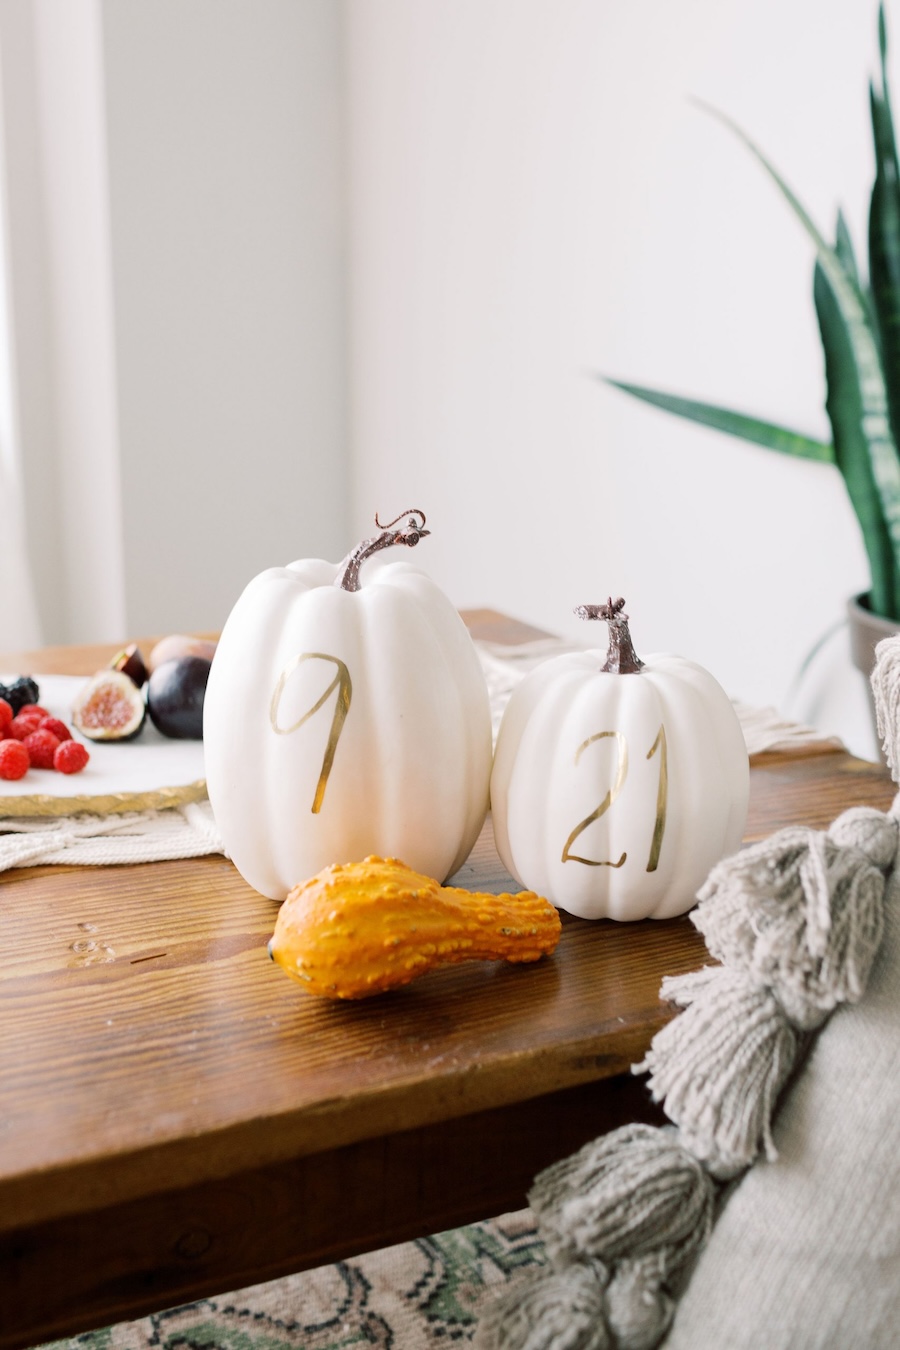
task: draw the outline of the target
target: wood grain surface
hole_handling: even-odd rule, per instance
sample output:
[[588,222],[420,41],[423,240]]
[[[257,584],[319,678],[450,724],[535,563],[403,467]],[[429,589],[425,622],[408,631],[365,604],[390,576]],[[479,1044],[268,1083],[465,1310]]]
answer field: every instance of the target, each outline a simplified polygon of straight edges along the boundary
[[[403,990],[358,1004],[333,1004],[308,997],[266,958],[277,906],[251,890],[224,857],[125,867],[20,869],[0,877],[0,1346],[22,1346],[521,1205],[535,1170],[624,1119],[657,1115],[641,1083],[627,1073],[672,1011],[658,1000],[661,977],[696,968],[708,957],[689,919],[621,925],[566,918],[555,956],[530,967],[472,963],[434,973]],[[824,827],[851,803],[888,807],[895,791],[883,768],[832,753],[758,757],[752,768],[749,840],[792,822]],[[3,656],[0,670],[89,673],[107,661],[113,648],[82,648]],[[457,882],[484,889],[517,889],[495,855],[489,824]],[[473,633],[496,640],[525,640],[537,631],[483,610],[469,617]]]

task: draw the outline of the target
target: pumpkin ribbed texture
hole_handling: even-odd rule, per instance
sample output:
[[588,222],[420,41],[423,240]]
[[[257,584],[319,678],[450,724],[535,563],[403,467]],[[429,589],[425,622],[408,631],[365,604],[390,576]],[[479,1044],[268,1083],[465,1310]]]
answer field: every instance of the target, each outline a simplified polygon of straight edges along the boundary
[[357,999],[398,987],[439,966],[469,960],[534,961],[554,950],[562,928],[556,907],[533,892],[494,895],[441,886],[436,880],[414,871],[398,860],[369,857],[364,862],[332,865],[291,890],[280,909],[269,951],[273,959],[312,994],[334,998]]

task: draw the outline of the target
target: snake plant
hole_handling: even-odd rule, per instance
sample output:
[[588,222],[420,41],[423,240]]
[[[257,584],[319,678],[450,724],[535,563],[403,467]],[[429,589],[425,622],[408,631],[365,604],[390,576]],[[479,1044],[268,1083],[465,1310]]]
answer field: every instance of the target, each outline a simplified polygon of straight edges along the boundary
[[846,223],[839,212],[834,242],[828,242],[782,177],[745,132],[723,113],[703,105],[739,138],[773,181],[815,247],[813,295],[823,349],[827,391],[825,404],[833,439],[827,443],[774,424],[719,407],[603,376],[607,383],[661,409],[782,453],[833,464],[840,470],[862,531],[871,574],[869,606],[878,615],[900,621],[900,348],[900,170],[888,89],[886,27],[883,7],[879,9],[880,89],[870,80],[870,104],[876,168],[870,203],[868,233],[868,279],[860,275]]

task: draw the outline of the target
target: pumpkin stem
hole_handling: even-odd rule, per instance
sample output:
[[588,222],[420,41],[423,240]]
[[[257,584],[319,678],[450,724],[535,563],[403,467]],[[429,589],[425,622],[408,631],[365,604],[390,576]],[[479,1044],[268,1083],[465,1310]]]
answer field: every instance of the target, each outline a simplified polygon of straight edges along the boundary
[[[403,512],[387,525],[382,525],[376,512],[375,522],[382,533],[362,541],[342,562],[335,584],[344,590],[354,592],[360,590],[359,575],[360,567],[365,560],[383,549],[396,545],[416,546],[420,539],[431,533],[425,527],[425,513],[418,509]],[[399,530],[392,528],[407,516],[406,525]]]
[[644,665],[635,652],[628,627],[628,616],[623,612],[625,601],[621,596],[614,601],[609,596],[608,603],[600,605],[585,605],[577,607],[574,612],[580,618],[589,620],[602,619],[608,623],[609,643],[606,662],[601,669],[605,672],[620,674],[638,673]]

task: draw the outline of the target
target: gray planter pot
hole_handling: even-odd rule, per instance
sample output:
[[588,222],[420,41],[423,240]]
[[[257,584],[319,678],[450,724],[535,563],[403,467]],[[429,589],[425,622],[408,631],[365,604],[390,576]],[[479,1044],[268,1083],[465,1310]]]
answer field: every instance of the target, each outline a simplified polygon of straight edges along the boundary
[[[900,631],[900,623],[875,614],[868,608],[868,595],[862,594],[850,598],[847,602],[847,613],[850,637],[851,655],[854,665],[865,677],[873,728],[877,736],[874,701],[870,678],[875,659],[874,655],[877,644],[885,638],[896,636]],[[884,761],[879,740],[879,753]]]

